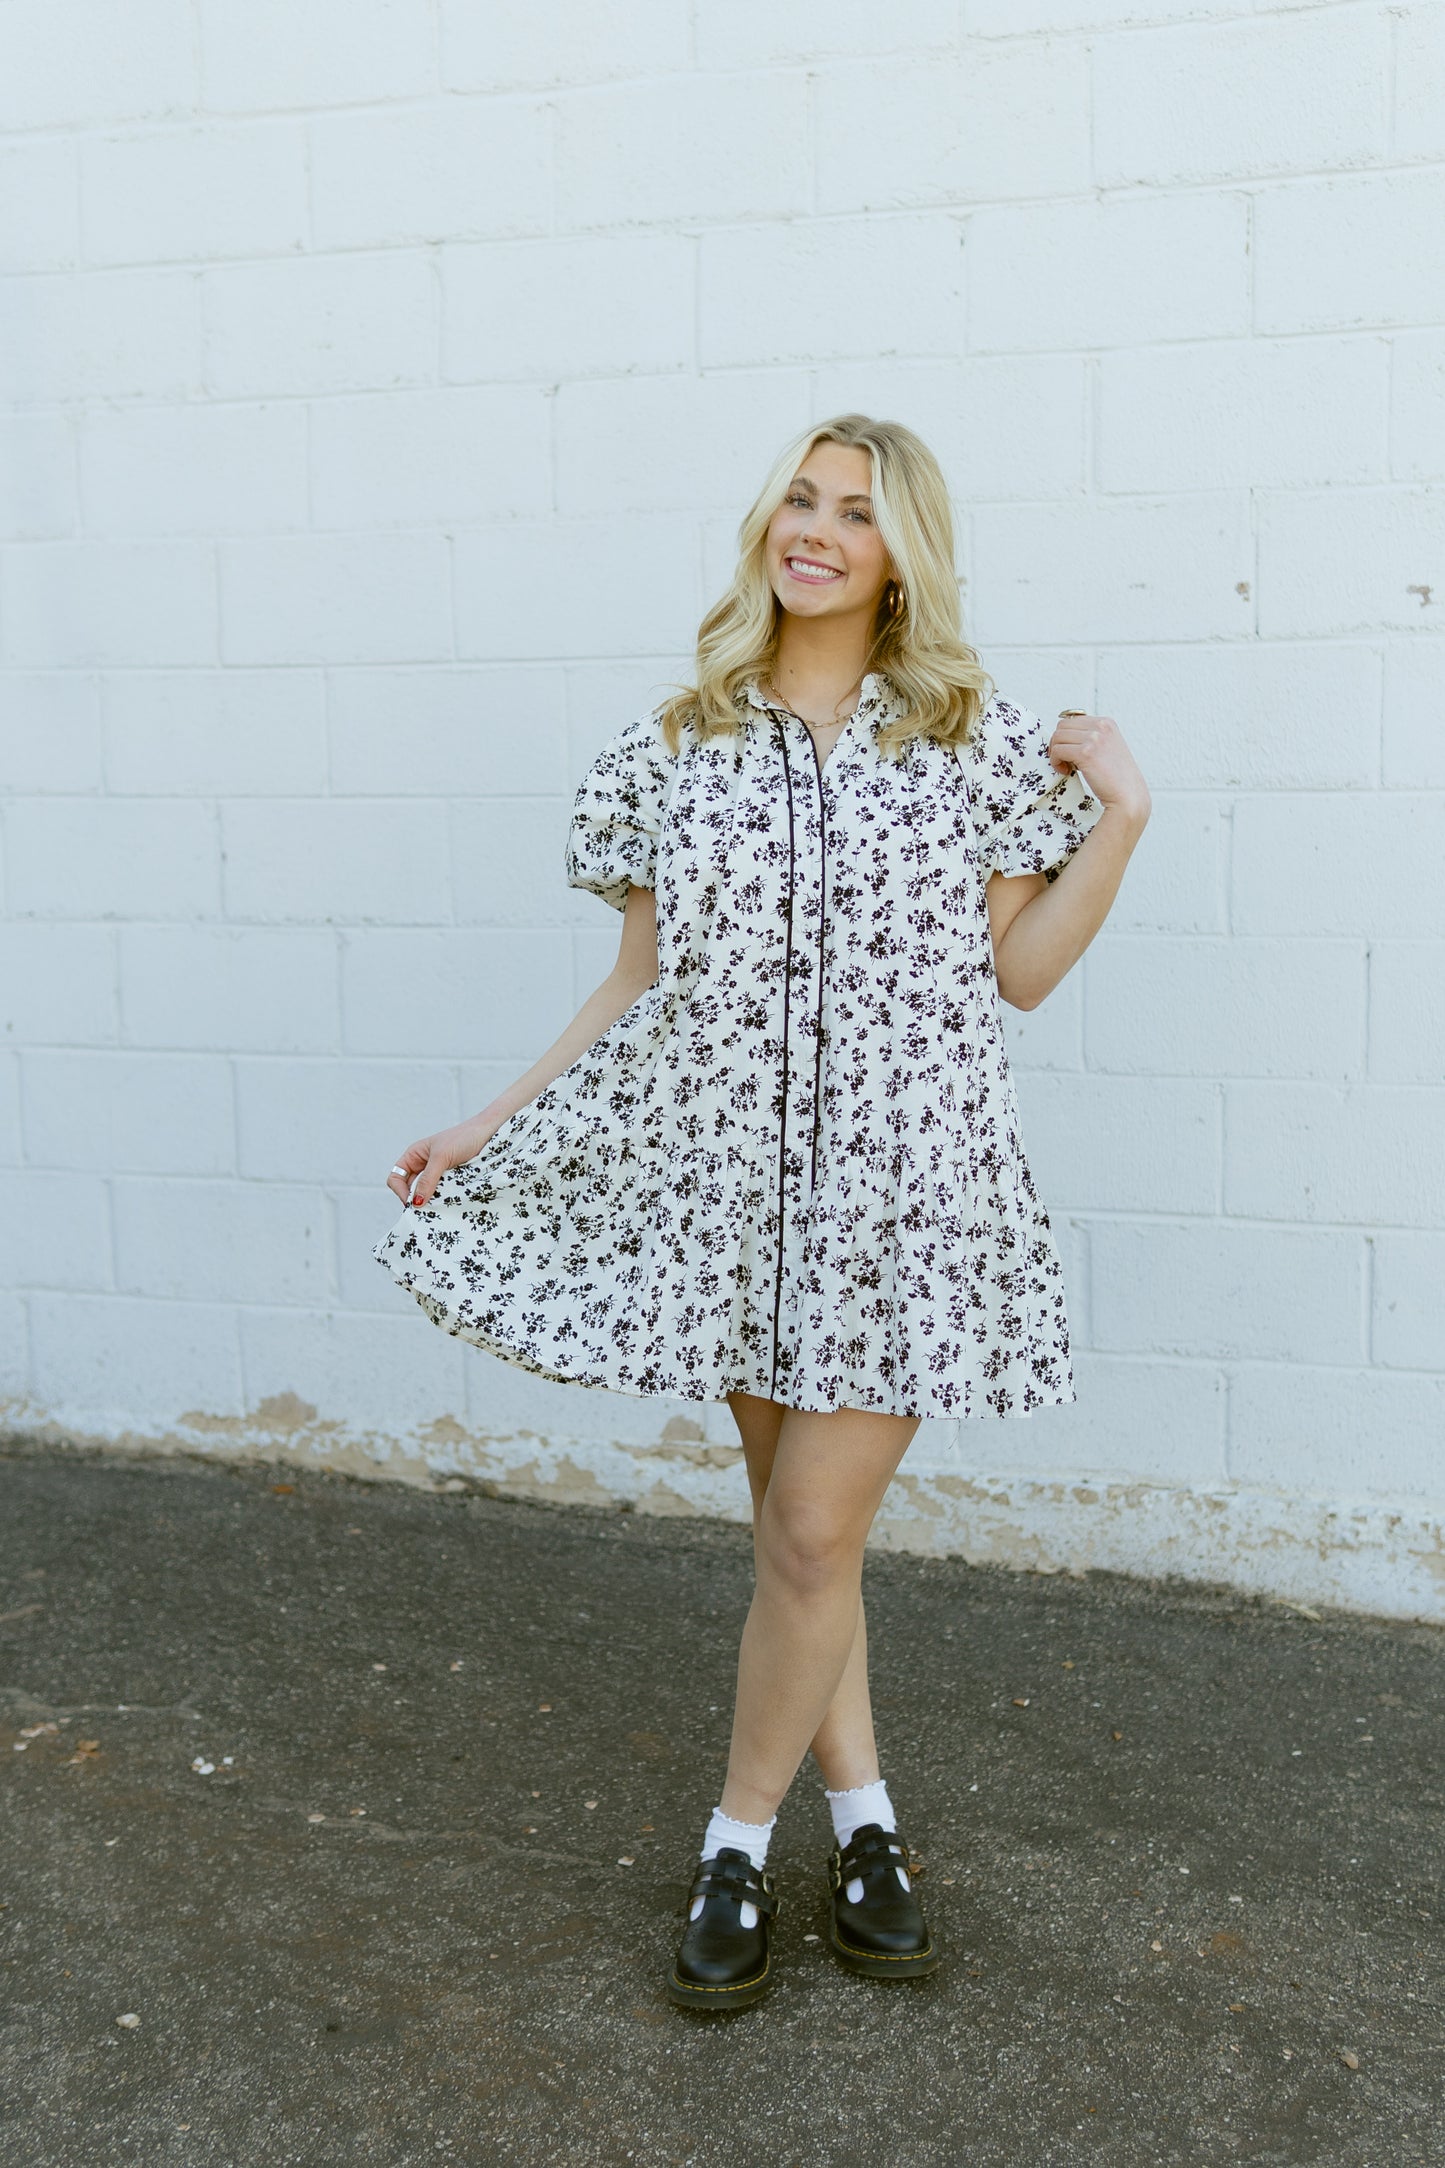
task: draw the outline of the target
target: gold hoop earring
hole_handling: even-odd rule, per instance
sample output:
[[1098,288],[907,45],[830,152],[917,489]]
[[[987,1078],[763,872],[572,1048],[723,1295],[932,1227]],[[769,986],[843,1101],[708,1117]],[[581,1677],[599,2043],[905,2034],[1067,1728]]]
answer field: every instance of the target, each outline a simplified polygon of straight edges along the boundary
[[886,598],[889,617],[895,617],[901,613],[905,606],[905,601],[903,591],[899,583],[890,579],[888,584]]

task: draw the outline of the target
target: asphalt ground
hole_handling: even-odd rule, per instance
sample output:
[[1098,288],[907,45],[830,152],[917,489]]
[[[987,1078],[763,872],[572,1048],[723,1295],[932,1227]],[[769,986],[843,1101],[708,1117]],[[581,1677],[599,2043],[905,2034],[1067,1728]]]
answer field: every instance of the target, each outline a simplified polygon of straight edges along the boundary
[[204,1463],[75,1454],[0,1447],[1,2160],[25,2168],[494,2163],[799,2168],[1039,2168],[1066,2163],[1438,2168],[1445,2159],[1445,2038],[1440,1889],[1445,1633],[1165,1582],[1036,1576],[890,1554],[870,1558],[866,1582],[883,1761],[945,1964],[931,1979],[875,1984],[843,1971],[825,1943],[828,1821],[811,1764],[785,1802],[770,1861],[783,1896],[770,1998],[730,2017],[675,2012],[662,1995],[695,1851],[724,1766],[737,1637],[750,1591],[749,1543],[741,1529]]

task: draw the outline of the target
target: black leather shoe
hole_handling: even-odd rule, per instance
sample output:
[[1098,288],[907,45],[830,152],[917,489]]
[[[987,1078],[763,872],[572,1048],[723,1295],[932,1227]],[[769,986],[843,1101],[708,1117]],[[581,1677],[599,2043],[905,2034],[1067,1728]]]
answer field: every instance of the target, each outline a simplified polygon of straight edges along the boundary
[[[913,1889],[904,1890],[895,1870],[900,1866],[909,1874],[907,1847],[897,1833],[887,1833],[875,1822],[858,1828],[845,1847],[834,1846],[827,1871],[833,1896],[830,1941],[834,1950],[849,1968],[873,1978],[915,1977],[933,1971],[941,1961]],[[854,1879],[862,1880],[862,1892],[856,1904],[847,1900],[847,1885]]]
[[[699,1896],[705,1900],[699,1917],[688,1921],[667,1986],[669,2000],[678,2006],[713,2011],[738,2009],[757,2000],[770,1988],[770,1923],[780,1907],[767,1873],[754,1868],[746,1852],[725,1847],[713,1858],[701,1860],[684,1908],[688,1911]],[[757,1908],[756,1924],[748,1929],[741,1926],[741,1906],[745,1901]]]

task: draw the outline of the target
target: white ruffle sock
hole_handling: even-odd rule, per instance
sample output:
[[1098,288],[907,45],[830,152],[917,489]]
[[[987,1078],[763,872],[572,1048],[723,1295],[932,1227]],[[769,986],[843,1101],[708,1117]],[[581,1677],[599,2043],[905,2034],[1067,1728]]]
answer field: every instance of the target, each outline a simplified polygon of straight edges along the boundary
[[[881,1778],[874,1782],[840,1791],[825,1789],[834,1827],[835,1838],[840,1848],[846,1847],[857,1829],[871,1823],[890,1833],[896,1832],[896,1820],[885,1783]],[[863,1895],[862,1879],[854,1876],[846,1885],[845,1895],[850,1903],[857,1903]],[[910,1888],[909,1878],[902,1867],[894,1867],[904,1891]]]
[[[707,1827],[701,1850],[702,1859],[714,1858],[722,1849],[735,1849],[746,1853],[754,1867],[761,1871],[765,1865],[769,1841],[776,1822],[776,1815],[764,1824],[758,1825],[732,1819],[719,1807],[714,1809]],[[739,1906],[739,1923],[745,1931],[757,1924],[757,1908],[744,1900]],[[699,1897],[693,1903],[688,1917],[695,1920],[704,1908],[705,1898]]]

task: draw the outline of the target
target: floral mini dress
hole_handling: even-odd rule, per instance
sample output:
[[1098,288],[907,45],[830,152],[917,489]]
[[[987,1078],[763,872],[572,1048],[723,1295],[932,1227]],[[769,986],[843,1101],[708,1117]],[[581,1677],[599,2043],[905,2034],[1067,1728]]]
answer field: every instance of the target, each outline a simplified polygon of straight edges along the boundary
[[678,753],[667,750],[657,708],[619,730],[599,752],[578,789],[565,851],[566,880],[622,911],[630,883],[656,891],[659,977],[573,1063],[501,1125],[472,1161],[443,1173],[427,1206],[408,1209],[372,1253],[440,1328],[540,1376],[625,1393],[712,1402],[738,1390],[814,1412],[851,1408],[924,1418],[1015,1416],[1075,1400],[1060,1259],[1023,1148],[1001,1017],[984,888],[991,871],[1058,873],[1104,810],[1081,776],[1052,768],[1040,718],[995,695],[960,751],[918,735],[892,755],[877,744],[897,698],[886,676],[870,673],[853,716],[825,758],[802,720],[748,685],[736,734],[701,739],[685,724]]

